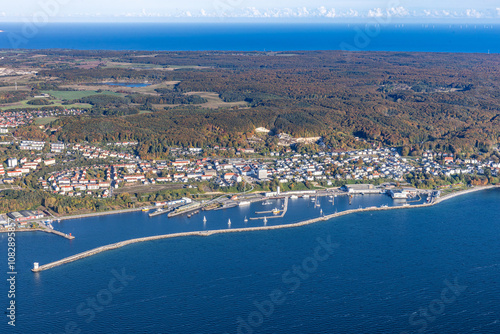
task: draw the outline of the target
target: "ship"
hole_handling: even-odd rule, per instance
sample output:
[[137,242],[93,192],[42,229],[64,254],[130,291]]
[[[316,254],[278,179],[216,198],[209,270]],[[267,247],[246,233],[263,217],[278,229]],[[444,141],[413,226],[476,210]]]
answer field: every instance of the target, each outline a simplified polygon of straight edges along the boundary
[[248,220],[246,216],[245,215],[244,222],[248,222]]
[[274,208],[272,212],[274,215],[278,215],[280,212],[281,211],[277,208]]
[[229,218],[228,223],[229,228],[231,225],[231,220]]
[[206,216],[204,216],[203,221],[205,224],[207,221]]
[[143,210],[141,211],[146,212],[150,210],[150,208],[149,207],[145,207],[141,209]]
[[243,201],[239,203],[239,206],[246,206],[251,204],[251,202],[247,201]]
[[267,221],[267,217],[264,217],[264,220],[263,220],[265,224],[266,224],[268,220]]
[[292,199],[296,199],[299,197],[295,195],[293,195],[289,197]]

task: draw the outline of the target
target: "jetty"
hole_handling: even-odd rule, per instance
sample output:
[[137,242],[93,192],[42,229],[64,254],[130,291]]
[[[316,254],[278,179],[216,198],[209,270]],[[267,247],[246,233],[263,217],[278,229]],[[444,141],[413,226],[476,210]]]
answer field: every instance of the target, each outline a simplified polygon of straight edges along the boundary
[[[74,236],[63,233],[62,232],[47,228],[32,228],[34,229],[28,228],[22,229],[16,228],[13,232],[17,233],[22,232],[36,232],[36,231],[54,234],[60,236],[69,240],[72,240],[76,238]],[[11,232],[13,231],[3,230],[0,233],[6,233]]]
[[[500,188],[500,186],[487,186],[489,187],[474,188],[444,196],[426,204],[420,204],[404,206],[380,207],[373,207],[353,209],[311,219],[296,223],[282,225],[266,226],[246,228],[230,229],[207,231],[203,231],[179,233],[155,236],[133,239],[116,243],[109,245],[100,247],[84,252],[41,266],[36,265],[31,271],[38,272],[46,270],[68,263],[72,262],[103,252],[123,247],[135,243],[190,236],[200,236],[205,237],[218,234],[231,233],[261,231],[300,227],[327,220],[360,212],[396,210],[420,208],[424,208],[431,207],[446,200],[465,194],[488,189],[496,188]],[[256,219],[264,219],[264,217]]]
[[[268,219],[279,218],[283,218],[285,215],[288,209],[288,205],[289,197],[285,197],[285,202],[283,206],[283,209],[280,210],[281,214],[280,215],[276,215],[263,217],[251,217],[250,220]],[[262,214],[273,213],[274,210],[270,210],[272,211],[266,211],[256,212],[256,214]]]

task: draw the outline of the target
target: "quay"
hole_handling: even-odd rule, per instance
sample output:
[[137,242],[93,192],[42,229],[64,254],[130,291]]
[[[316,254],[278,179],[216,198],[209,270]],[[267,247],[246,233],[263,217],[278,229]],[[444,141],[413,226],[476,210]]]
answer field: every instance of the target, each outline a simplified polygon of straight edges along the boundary
[[174,208],[170,208],[168,209],[164,209],[158,210],[160,209],[153,211],[155,212],[149,213],[149,217],[153,217],[164,214],[169,213],[174,210]]
[[500,186],[489,186],[485,187],[478,187],[447,195],[443,197],[435,199],[430,203],[404,206],[382,207],[374,207],[354,209],[340,212],[307,220],[301,222],[283,225],[267,226],[233,229],[206,231],[191,232],[179,233],[155,236],[128,240],[105,246],[100,247],[84,252],[44,265],[38,267],[38,262],[32,270],[34,272],[38,272],[46,270],[68,263],[72,262],[106,251],[120,248],[135,243],[152,241],[164,239],[191,236],[200,236],[205,237],[218,234],[229,233],[247,232],[273,230],[288,228],[294,228],[304,226],[323,221],[326,221],[338,217],[360,212],[382,211],[432,207],[444,201],[461,195],[483,190],[495,188],[500,188]]
[[177,208],[175,211],[169,213],[168,216],[169,218],[177,216],[183,214],[187,214],[201,209],[202,205],[202,203],[196,202]]

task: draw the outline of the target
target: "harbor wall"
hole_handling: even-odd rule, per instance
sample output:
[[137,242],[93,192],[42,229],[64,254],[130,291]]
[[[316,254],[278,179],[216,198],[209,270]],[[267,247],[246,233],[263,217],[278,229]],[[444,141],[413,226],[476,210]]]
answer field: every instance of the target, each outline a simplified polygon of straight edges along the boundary
[[100,247],[84,252],[44,265],[40,266],[36,269],[32,269],[33,272],[38,272],[46,270],[68,263],[72,262],[101,253],[107,251],[120,248],[129,245],[137,243],[173,238],[193,236],[200,236],[205,237],[217,234],[273,230],[299,227],[308,225],[322,221],[326,221],[338,217],[360,212],[395,210],[420,208],[433,206],[446,200],[462,195],[493,188],[499,188],[500,186],[490,186],[486,187],[476,188],[450,194],[436,200],[431,203],[414,205],[387,207],[371,207],[348,210],[328,215],[310,219],[301,222],[283,225],[255,227],[249,228],[230,229],[206,231],[188,232],[163,235],[140,238],[132,239]]

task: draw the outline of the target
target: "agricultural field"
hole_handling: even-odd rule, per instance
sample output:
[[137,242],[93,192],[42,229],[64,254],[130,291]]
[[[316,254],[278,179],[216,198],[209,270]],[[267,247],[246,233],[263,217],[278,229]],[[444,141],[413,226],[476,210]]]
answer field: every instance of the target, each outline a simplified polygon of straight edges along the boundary
[[41,118],[36,118],[35,123],[37,125],[46,125],[60,118],[58,117],[39,117]]
[[105,91],[99,92],[92,90],[80,90],[78,91],[43,91],[43,93],[48,94],[56,99],[61,100],[65,100],[67,101],[79,99],[90,96],[95,95],[110,95],[121,96],[123,95],[112,91]]
[[198,106],[209,109],[227,108],[238,107],[248,107],[248,103],[244,101],[234,102],[226,102],[221,99],[218,93],[212,92],[189,92],[184,95],[197,95],[207,100],[207,102]]

